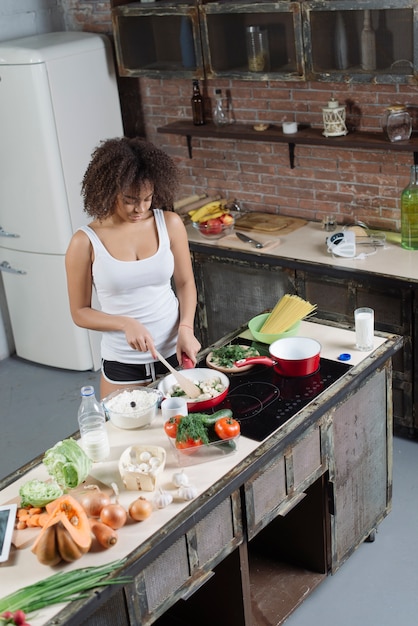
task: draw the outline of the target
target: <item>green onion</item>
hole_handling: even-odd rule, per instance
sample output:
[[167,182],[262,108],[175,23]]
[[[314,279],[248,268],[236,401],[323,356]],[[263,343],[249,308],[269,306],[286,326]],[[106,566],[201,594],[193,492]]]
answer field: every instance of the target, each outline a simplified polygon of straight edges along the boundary
[[107,580],[108,575],[122,566],[124,560],[110,562],[102,566],[94,566],[66,572],[60,572],[33,584],[20,589],[0,599],[0,614],[6,611],[13,612],[20,609],[27,614],[50,605],[77,600],[88,596],[90,591],[100,586],[106,586],[112,584],[125,584],[133,582],[131,577],[123,577]]

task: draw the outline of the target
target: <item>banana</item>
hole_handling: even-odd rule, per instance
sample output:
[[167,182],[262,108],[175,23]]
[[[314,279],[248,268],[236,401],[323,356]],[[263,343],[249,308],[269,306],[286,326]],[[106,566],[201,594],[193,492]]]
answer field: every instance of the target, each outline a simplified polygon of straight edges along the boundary
[[206,204],[195,211],[190,211],[189,214],[193,222],[200,222],[203,215],[206,215],[211,213],[215,213],[222,209],[227,200],[215,200],[217,201],[212,201]]
[[204,215],[198,220],[199,222],[200,223],[208,221],[210,219],[214,219],[220,217],[226,213],[224,209],[220,209],[213,213],[213,212]]

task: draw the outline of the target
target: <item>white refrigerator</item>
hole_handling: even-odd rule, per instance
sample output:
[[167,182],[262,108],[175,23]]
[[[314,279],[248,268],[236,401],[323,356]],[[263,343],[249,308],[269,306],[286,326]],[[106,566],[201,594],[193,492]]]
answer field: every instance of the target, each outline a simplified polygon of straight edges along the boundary
[[99,352],[100,334],[76,327],[70,317],[65,270],[65,253],[73,231],[90,220],[83,212],[81,182],[93,150],[102,140],[123,135],[119,98],[111,49],[107,38],[95,34],[76,32],[58,32],[7,41],[0,44],[0,267],[17,356],[45,365],[81,371],[100,368]]

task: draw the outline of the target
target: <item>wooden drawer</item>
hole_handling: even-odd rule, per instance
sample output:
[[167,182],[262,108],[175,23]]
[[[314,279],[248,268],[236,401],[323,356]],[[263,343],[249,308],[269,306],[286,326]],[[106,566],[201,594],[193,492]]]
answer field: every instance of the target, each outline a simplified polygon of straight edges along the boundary
[[212,576],[212,569],[238,546],[243,541],[242,520],[239,492],[234,492],[231,496],[225,499],[200,521],[136,576],[134,584],[130,586],[130,605],[131,623],[144,625],[151,624],[180,598],[186,598],[193,593]]
[[[321,431],[319,427],[315,427],[310,430],[305,437],[292,447],[291,453],[286,455],[286,468],[288,492],[293,491],[301,487],[305,488],[307,480],[320,469],[322,464],[321,447]],[[309,480],[309,484],[313,481]]]
[[280,457],[275,459],[264,468],[252,479],[244,485],[248,536],[250,540],[273,519],[279,515],[286,515],[304,496],[304,490],[314,482],[326,469],[322,454],[321,435],[321,429],[318,425],[313,427],[298,441],[287,449]]

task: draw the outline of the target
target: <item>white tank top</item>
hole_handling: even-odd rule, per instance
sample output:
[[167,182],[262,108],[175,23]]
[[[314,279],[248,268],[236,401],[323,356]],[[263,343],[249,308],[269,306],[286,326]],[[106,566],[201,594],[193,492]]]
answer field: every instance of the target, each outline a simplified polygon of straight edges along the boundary
[[[156,254],[143,260],[121,261],[111,256],[93,229],[86,225],[80,228],[90,239],[94,252],[94,260],[92,268],[94,285],[102,312],[114,315],[122,315],[135,318],[147,327],[153,338],[156,348],[166,357],[174,354],[176,349],[179,308],[178,301],[170,283],[174,270],[174,260],[171,248],[163,211],[156,208],[153,212],[157,227],[159,244]],[[131,348],[127,343],[125,333],[120,331],[107,331],[102,334],[101,351],[103,359],[127,363],[149,363],[153,360],[149,352],[140,352]]]

